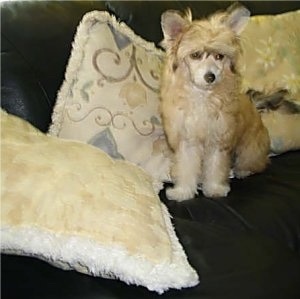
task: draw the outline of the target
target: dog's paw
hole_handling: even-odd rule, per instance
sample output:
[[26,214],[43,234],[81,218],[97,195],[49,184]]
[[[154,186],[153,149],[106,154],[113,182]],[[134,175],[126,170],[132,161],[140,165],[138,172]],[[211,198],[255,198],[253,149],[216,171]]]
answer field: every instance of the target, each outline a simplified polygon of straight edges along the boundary
[[202,188],[203,193],[206,197],[213,198],[222,197],[226,197],[230,190],[230,186],[227,184],[221,184],[212,183],[208,184],[205,184]]
[[166,191],[167,198],[170,200],[174,200],[179,202],[194,198],[195,192],[189,189],[178,186],[176,187],[168,188]]

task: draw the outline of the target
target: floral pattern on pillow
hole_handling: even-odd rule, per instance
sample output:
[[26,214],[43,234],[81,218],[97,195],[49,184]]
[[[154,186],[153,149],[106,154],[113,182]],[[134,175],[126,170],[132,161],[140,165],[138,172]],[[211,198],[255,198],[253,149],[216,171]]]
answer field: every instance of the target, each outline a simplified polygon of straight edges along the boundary
[[243,87],[244,91],[251,89],[263,91],[269,91],[273,89],[287,89],[295,100],[300,101],[300,36],[299,32],[300,16],[300,10],[277,15],[261,16],[253,16],[242,35],[242,39],[243,55],[240,66],[243,80]]

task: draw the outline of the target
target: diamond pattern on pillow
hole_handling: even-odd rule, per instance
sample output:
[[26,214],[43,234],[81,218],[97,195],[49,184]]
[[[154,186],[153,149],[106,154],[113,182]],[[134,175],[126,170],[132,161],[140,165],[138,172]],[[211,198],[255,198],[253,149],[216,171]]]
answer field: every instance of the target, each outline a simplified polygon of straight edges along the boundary
[[157,49],[154,45],[143,40],[137,36],[124,24],[118,22],[106,12],[99,12],[95,11],[86,14],[78,28],[71,55],[66,72],[65,79],[58,96],[49,133],[62,138],[80,140],[101,148],[114,158],[122,158],[132,162],[144,168],[158,183],[160,190],[163,181],[169,181],[169,152],[163,131],[159,114],[159,80],[163,57],[163,52]]

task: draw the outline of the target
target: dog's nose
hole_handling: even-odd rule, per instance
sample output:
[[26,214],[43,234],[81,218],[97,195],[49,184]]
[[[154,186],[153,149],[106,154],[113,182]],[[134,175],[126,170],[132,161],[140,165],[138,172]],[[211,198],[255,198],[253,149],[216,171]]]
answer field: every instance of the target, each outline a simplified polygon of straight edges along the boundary
[[211,72],[209,72],[205,74],[204,77],[205,81],[208,83],[213,83],[215,80],[215,75]]

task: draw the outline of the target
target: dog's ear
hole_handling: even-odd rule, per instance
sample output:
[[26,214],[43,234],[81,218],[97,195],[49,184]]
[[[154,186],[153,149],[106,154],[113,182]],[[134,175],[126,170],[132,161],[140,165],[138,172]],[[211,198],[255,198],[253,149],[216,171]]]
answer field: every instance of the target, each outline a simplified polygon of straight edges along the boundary
[[183,32],[185,27],[190,23],[192,18],[190,10],[187,11],[186,16],[184,16],[178,11],[173,10],[169,10],[165,12],[164,12],[161,17],[161,25],[164,37],[163,45],[167,46],[167,45],[171,43],[177,38],[179,34]]
[[243,31],[247,24],[250,18],[250,11],[245,7],[238,3],[234,3],[234,4],[230,6],[227,10],[228,16],[226,20],[227,25],[238,35]]

